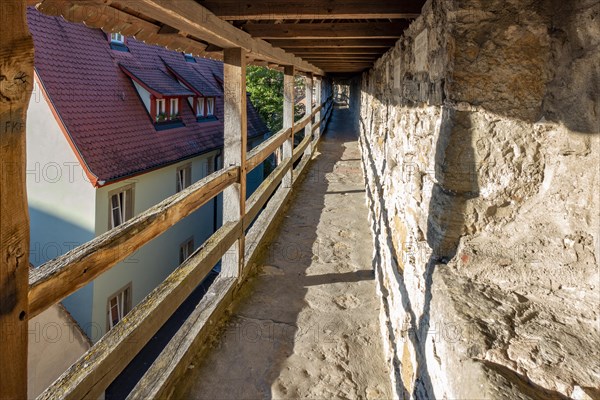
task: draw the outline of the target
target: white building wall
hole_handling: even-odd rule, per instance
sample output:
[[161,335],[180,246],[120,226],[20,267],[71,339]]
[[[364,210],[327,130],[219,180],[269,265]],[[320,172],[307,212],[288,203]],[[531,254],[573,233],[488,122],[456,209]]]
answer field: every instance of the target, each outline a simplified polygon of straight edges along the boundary
[[150,112],[151,106],[151,96],[149,92],[136,82],[134,80],[133,83],[138,93],[148,112]]
[[[28,110],[26,142],[27,150],[27,170],[26,181],[31,225],[30,240],[30,262],[36,267],[90,240],[94,238],[95,216],[95,191],[86,176],[82,167],[53,114],[47,99],[43,96],[36,78]],[[77,321],[89,321],[91,317],[92,283],[63,301]]]
[[[163,281],[179,264],[179,246],[193,235],[195,248],[199,247],[214,231],[214,201],[211,201],[196,212],[183,220],[99,277],[94,282],[92,321],[95,331],[91,338],[95,343],[107,330],[107,299],[131,282],[132,305],[139,303],[146,295]],[[137,215],[170,196],[176,193],[176,168],[192,163],[192,183],[206,176],[208,168],[207,160],[215,156],[218,152],[213,152],[123,181],[108,185],[97,190],[96,203],[96,235],[106,232],[109,225],[109,193],[129,185],[134,184],[134,215]]]
[[[176,193],[176,172],[179,167],[192,163],[192,183],[207,175],[209,157],[213,163],[218,151],[210,153],[97,189],[92,186],[68,141],[55,118],[47,101],[36,86],[30,102],[27,125],[27,182],[29,207],[31,218],[31,261],[34,266],[38,266],[107,231],[109,227],[109,192],[134,183],[134,216]],[[195,248],[201,245],[222,223],[222,196],[218,196],[195,213],[188,217],[86,286],[64,300],[64,304],[88,336],[95,342],[106,332],[107,302],[109,297],[131,282],[132,288],[132,305],[137,304],[153,289],[163,281],[179,264],[179,246],[193,235]],[[262,181],[262,164],[248,175],[248,195],[252,192]],[[218,204],[215,224],[215,203]]]
[[34,399],[38,396],[91,347],[88,339],[75,323],[67,311],[59,304],[55,304],[29,321],[28,326],[29,339],[28,344],[28,399]]

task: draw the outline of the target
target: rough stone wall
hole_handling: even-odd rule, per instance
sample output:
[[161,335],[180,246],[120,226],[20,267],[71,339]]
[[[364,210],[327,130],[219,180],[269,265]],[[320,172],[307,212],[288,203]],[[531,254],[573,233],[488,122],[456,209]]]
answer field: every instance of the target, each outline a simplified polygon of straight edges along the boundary
[[399,397],[434,398],[600,398],[600,277],[598,263],[600,255],[600,69],[600,6],[598,0],[489,0],[430,0],[397,44],[363,76],[361,94],[361,143],[375,246],[374,262],[382,299],[382,333],[387,337],[388,355]]

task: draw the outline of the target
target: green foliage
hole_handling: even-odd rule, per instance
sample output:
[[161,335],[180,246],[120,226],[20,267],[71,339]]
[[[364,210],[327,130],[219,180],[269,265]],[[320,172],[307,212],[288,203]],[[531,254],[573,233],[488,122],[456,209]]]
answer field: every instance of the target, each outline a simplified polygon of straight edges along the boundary
[[[252,103],[261,117],[266,123],[271,132],[275,133],[282,129],[283,125],[283,73],[276,70],[258,66],[248,66],[246,71],[247,73],[247,91],[251,97]],[[295,93],[297,97],[303,95],[304,91],[304,79],[298,76],[295,80]],[[295,121],[304,115],[304,105],[295,105]]]
[[247,66],[247,92],[250,94],[252,102],[259,114],[266,123],[271,132],[274,133],[282,129],[283,123],[283,73],[275,70],[257,66]]

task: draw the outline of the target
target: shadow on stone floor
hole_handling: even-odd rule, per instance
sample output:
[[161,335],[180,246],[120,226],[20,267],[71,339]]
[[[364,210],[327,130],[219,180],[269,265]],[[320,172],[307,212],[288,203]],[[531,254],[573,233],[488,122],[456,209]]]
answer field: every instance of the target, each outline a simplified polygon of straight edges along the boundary
[[[373,345],[358,343],[357,326],[343,326],[356,320],[339,318],[349,308],[355,307],[356,299],[346,293],[349,284],[358,285],[371,282],[372,294],[366,306],[379,307],[368,253],[365,264],[354,270],[350,257],[344,258],[339,254],[353,250],[347,246],[319,236],[317,229],[327,211],[341,210],[344,218],[356,219],[351,209],[345,210],[343,200],[355,195],[364,204],[364,189],[358,190],[345,181],[344,173],[360,177],[360,158],[355,156],[344,159],[348,142],[357,142],[357,130],[349,109],[335,109],[329,128],[319,145],[320,155],[313,160],[308,172],[291,202],[284,219],[274,236],[277,240],[268,244],[259,274],[247,283],[238,299],[231,318],[215,343],[215,347],[197,358],[175,393],[175,398],[246,399],[261,399],[314,396],[315,390],[323,390],[321,397],[345,397],[344,393],[359,392],[364,397],[373,383],[361,376],[371,372],[362,370],[370,352],[375,352]],[[372,328],[379,339],[378,311],[370,310],[359,317],[361,329]],[[351,234],[352,229],[343,221],[332,220],[330,228]],[[299,320],[302,311],[307,309],[323,318]],[[371,237],[367,235],[365,247],[371,249]],[[386,370],[381,347],[381,371]],[[380,392],[385,398],[391,394],[388,389]],[[384,372],[383,379],[388,386],[388,375]],[[368,235],[365,207],[364,224]],[[353,169],[336,175],[341,169]],[[319,365],[328,371],[317,371]],[[309,289],[313,291],[308,300],[307,295]],[[332,203],[334,196],[341,199]],[[332,292],[340,299],[333,299]]]

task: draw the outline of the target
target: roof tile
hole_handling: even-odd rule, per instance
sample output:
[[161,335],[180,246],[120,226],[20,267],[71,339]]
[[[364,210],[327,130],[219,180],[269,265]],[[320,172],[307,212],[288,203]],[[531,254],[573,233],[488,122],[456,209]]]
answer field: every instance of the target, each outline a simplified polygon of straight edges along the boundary
[[[197,63],[187,63],[183,54],[127,38],[128,53],[111,49],[105,34],[101,31],[65,21],[62,17],[45,16],[33,8],[28,8],[28,24],[34,40],[36,70],[53,106],[65,125],[67,132],[90,172],[100,180],[110,181],[136,174],[219,148],[223,146],[223,92],[222,85],[223,67],[220,61],[196,58]],[[141,79],[160,93],[171,95],[175,93],[188,96],[189,92],[168,75],[166,64],[174,71],[181,71],[194,80],[193,86],[207,96],[216,96],[215,122],[197,122],[193,111],[186,100],[180,111],[184,127],[157,131],[131,80],[121,69],[120,64],[131,72],[142,75]],[[257,137],[268,133],[268,129],[248,100],[248,137]]]

